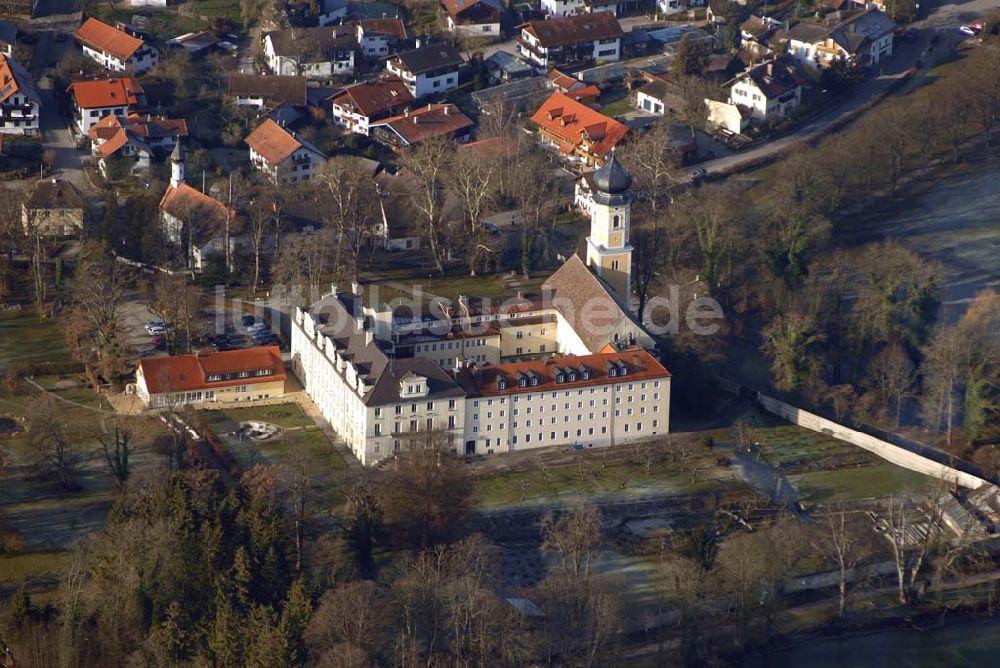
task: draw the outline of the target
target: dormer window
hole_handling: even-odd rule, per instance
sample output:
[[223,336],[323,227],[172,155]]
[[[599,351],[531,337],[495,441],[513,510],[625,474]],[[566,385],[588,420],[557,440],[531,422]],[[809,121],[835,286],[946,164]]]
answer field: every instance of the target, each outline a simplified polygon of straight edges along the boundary
[[616,377],[617,375],[617,368],[613,367],[611,367],[608,371],[609,378],[610,377]]
[[538,385],[538,377],[536,376],[532,376],[530,380],[530,385],[534,387]]
[[619,376],[623,376],[627,375],[627,366],[623,364],[620,366],[620,370]]
[[502,378],[498,378],[497,382],[497,386],[498,390],[505,390],[507,385],[506,380]]
[[557,384],[564,382],[564,375],[561,373],[557,373],[555,379]]

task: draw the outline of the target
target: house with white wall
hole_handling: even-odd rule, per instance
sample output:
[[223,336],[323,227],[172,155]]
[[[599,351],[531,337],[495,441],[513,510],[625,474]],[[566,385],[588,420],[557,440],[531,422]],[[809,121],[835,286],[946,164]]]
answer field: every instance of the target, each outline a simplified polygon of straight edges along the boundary
[[883,11],[873,8],[836,14],[844,18],[830,25],[800,22],[786,31],[784,35],[787,40],[788,53],[801,63],[813,68],[825,68],[835,61],[841,60],[856,64],[861,67],[868,68],[878,65],[893,54],[893,38],[896,25]]
[[289,129],[268,118],[252,132],[245,140],[250,149],[250,161],[255,168],[264,173],[275,183],[294,183],[308,181],[316,175],[328,157],[309,142]]
[[398,77],[388,76],[349,86],[332,98],[331,103],[332,110],[331,117],[334,124],[351,132],[367,136],[371,124],[402,112],[416,100],[403,80]]
[[355,68],[355,55],[358,46],[353,31],[348,27],[319,27],[315,28],[293,28],[267,32],[263,37],[264,55],[271,72],[278,75],[297,75],[316,80],[325,80],[352,75]]
[[783,119],[789,117],[793,111],[801,105],[803,88],[810,80],[800,68],[796,60],[786,54],[754,67],[736,77],[726,84],[729,89],[729,104],[740,105],[750,110],[750,115],[754,120],[762,122],[773,119]]
[[412,50],[402,52],[387,60],[386,67],[388,72],[401,78],[415,98],[420,98],[428,95],[445,93],[458,87],[459,71],[464,61],[455,47],[445,43],[437,43],[421,46]]
[[560,18],[585,13],[585,4],[584,0],[540,0],[540,9],[551,18]]
[[521,26],[521,34],[517,41],[518,54],[528,61],[545,68],[570,66],[596,62],[615,62],[621,58],[620,44],[623,32],[615,16],[610,13],[598,13],[571,16],[540,21],[532,21]]
[[84,55],[110,70],[137,74],[141,74],[158,64],[158,51],[140,39],[124,31],[89,17],[74,34],[83,51]]
[[35,135],[39,133],[39,123],[41,107],[41,97],[29,72],[7,56],[0,55],[0,134]]
[[364,55],[369,58],[385,57],[398,51],[400,46],[408,37],[405,25],[399,18],[384,18],[380,19],[366,19],[358,21],[355,25],[355,33],[359,48]]
[[68,89],[72,100],[74,121],[81,136],[87,136],[92,126],[108,115],[113,115],[124,118],[133,112],[140,111],[145,104],[145,91],[132,77],[125,77],[73,82]]
[[468,38],[481,38],[487,40],[496,40],[501,38],[501,19],[504,11],[498,0],[440,0],[442,8],[444,9],[448,30],[454,34]]

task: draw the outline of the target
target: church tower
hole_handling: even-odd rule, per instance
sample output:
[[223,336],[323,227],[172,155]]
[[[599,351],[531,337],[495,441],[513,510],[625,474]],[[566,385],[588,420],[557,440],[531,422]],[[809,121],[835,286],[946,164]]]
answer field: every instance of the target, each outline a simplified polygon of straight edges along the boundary
[[170,186],[177,189],[185,180],[185,176],[184,153],[179,136],[171,155],[171,175]]
[[594,202],[590,234],[587,238],[587,264],[600,277],[612,287],[620,300],[627,308],[631,309],[631,273],[632,247],[630,243],[630,208],[633,196],[629,189],[632,182],[631,176],[612,153],[610,159],[592,175]]

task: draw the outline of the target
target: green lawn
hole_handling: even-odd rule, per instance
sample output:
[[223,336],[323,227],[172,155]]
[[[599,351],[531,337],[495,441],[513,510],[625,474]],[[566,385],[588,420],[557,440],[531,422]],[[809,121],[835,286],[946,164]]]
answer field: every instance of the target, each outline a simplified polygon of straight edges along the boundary
[[67,562],[71,555],[69,551],[56,551],[54,552],[29,552],[12,555],[0,555],[0,586],[7,585],[17,585],[21,582],[33,577],[45,575],[53,575],[59,572]]
[[873,466],[812,472],[789,476],[789,480],[798,491],[802,501],[809,503],[826,503],[871,498],[881,498],[906,491],[918,493],[925,492],[933,488],[938,483],[933,479],[888,463],[882,463]]
[[835,456],[856,454],[863,451],[855,446],[820,433],[789,424],[772,426],[755,429],[755,438],[761,444],[764,457],[769,461],[776,464],[820,459]]
[[187,3],[187,7],[192,11],[201,15],[226,19],[235,22],[242,22],[239,0],[192,0]]
[[305,415],[298,404],[291,403],[287,404],[218,410],[209,410],[201,413],[210,426],[222,423],[237,423],[245,421],[258,421],[272,423],[284,428],[299,427],[310,427],[314,424],[310,417]]
[[[654,463],[648,476],[644,464],[631,462],[602,466],[601,461],[589,460],[581,469],[577,464],[551,468],[544,471],[536,469],[524,471],[502,472],[475,479],[474,487],[478,504],[485,507],[503,506],[552,501],[562,497],[613,494],[627,496],[639,496],[651,494],[688,494],[709,491],[743,484],[728,477],[710,477],[703,471],[694,479],[689,471],[681,471],[675,462],[659,461]],[[696,465],[699,469],[710,465],[707,460]]]
[[[201,415],[223,440],[244,469],[250,469],[255,463],[278,464],[287,462],[290,448],[305,448],[311,453],[317,472],[346,469],[346,463],[323,432],[316,427],[311,418],[305,415],[296,403],[233,409],[201,411]],[[283,431],[278,435],[264,442],[240,441],[228,434],[237,428],[238,422],[257,421],[268,422],[282,427]]]
[[628,96],[609,102],[601,107],[601,111],[604,115],[612,117],[626,114],[634,109]]
[[66,348],[62,332],[55,319],[41,319],[26,311],[21,313],[5,312],[0,314],[0,367],[17,366],[46,362],[64,363],[72,361]]

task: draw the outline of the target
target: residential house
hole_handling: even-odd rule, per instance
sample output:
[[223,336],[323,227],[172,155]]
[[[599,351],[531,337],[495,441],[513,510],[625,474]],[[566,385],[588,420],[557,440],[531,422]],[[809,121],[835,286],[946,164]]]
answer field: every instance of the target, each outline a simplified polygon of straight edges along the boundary
[[405,149],[424,141],[446,138],[462,143],[468,140],[474,125],[473,121],[464,115],[454,104],[431,104],[403,114],[371,124],[371,134],[373,138],[395,150]]
[[164,155],[172,151],[181,138],[189,135],[185,119],[172,119],[147,115],[133,114],[123,120],[114,115],[107,116],[91,128],[88,135],[91,140],[91,148],[93,155],[100,157],[99,165],[103,175],[108,178],[107,160],[113,157],[133,158],[132,170],[149,168],[155,156]]
[[801,105],[803,86],[810,81],[808,77],[800,68],[795,59],[788,55],[784,55],[754,67],[739,75],[726,85],[730,88],[729,104],[742,105],[750,109],[750,116],[757,121],[786,118]]
[[620,59],[620,43],[623,32],[615,16],[609,13],[599,13],[573,16],[542,21],[533,21],[521,26],[521,34],[517,42],[518,53],[524,58],[542,67],[560,67],[597,62],[614,62]]
[[300,75],[310,79],[326,80],[352,75],[355,67],[355,54],[358,46],[353,33],[348,27],[320,27],[316,28],[294,28],[267,32],[264,37],[264,56],[272,73],[280,75]]
[[550,89],[563,93],[572,99],[588,106],[593,106],[597,104],[597,99],[601,92],[598,86],[586,83],[569,75],[563,73],[556,69],[550,69],[547,75],[547,82]]
[[89,17],[81,26],[74,35],[83,50],[84,55],[110,70],[137,74],[141,74],[158,64],[158,51],[142,40],[124,31]]
[[268,118],[252,132],[245,141],[250,148],[250,159],[255,168],[265,173],[276,183],[296,183],[310,180],[318,171],[327,158],[321,151],[300,136]]
[[344,18],[348,15],[349,8],[349,4],[348,0],[319,0],[317,4],[317,21],[319,26],[327,26],[333,24],[342,22]]
[[387,76],[368,82],[356,84],[348,87],[331,99],[333,123],[351,132],[368,136],[370,125],[375,122],[396,115],[414,102],[414,98],[406,84],[399,77]]
[[421,248],[424,237],[424,232],[419,221],[412,215],[412,204],[411,195],[415,188],[419,187],[419,182],[411,172],[402,168],[394,172],[387,170],[378,170],[373,176],[379,200],[379,221],[374,234],[376,243],[389,252],[409,252]]
[[705,0],[655,0],[654,3],[656,14],[671,15],[690,11],[696,8],[706,6]]
[[540,0],[540,9],[550,18],[561,18],[586,13],[586,6],[584,0]]
[[418,48],[400,53],[387,60],[386,65],[387,71],[399,77],[405,82],[411,93],[416,99],[429,95],[444,93],[458,87],[459,71],[464,62],[456,48],[450,44],[437,43],[418,47]]
[[379,19],[365,19],[358,21],[355,25],[355,35],[361,52],[368,58],[386,57],[397,52],[408,36],[405,25],[399,18],[383,18]]
[[449,31],[457,35],[469,38],[482,38],[488,40],[501,39],[501,21],[503,14],[502,6],[498,0],[439,0],[446,14],[446,21]]
[[116,78],[73,82],[68,89],[72,97],[73,109],[73,118],[81,136],[87,136],[92,126],[108,115],[115,115],[123,118],[136,111],[140,111],[145,104],[145,91],[131,76]]
[[0,134],[35,135],[39,133],[39,124],[41,105],[41,97],[30,74],[24,68],[7,56],[0,55]]
[[758,58],[767,56],[775,52],[776,46],[776,35],[783,24],[779,21],[770,17],[760,17],[752,15],[740,24],[740,48]]
[[196,33],[186,33],[166,41],[166,46],[182,49],[191,56],[198,56],[206,53],[220,44],[219,39],[209,31],[201,31]]
[[865,68],[873,67],[892,55],[894,31],[897,25],[879,8],[837,14],[843,18],[831,26],[800,22],[785,32],[788,45],[788,53],[802,63],[814,68],[826,68],[834,61],[841,60],[853,63]]
[[674,91],[670,82],[662,77],[653,77],[649,82],[639,88],[636,92],[635,105],[638,109],[661,116],[665,115],[669,112],[679,110],[684,104],[683,98]]
[[180,406],[222,402],[251,402],[284,397],[286,374],[278,345],[227,351],[147,358],[140,359],[137,364],[135,387],[136,394],[148,408],[175,408]]
[[730,100],[722,101],[706,98],[705,102],[708,108],[707,122],[711,127],[735,134],[742,134],[750,127],[753,111],[750,107],[744,104],[736,104]]
[[18,33],[18,28],[13,24],[6,21],[0,21],[0,54],[9,58],[13,56],[13,50],[16,44]]
[[248,106],[260,111],[287,103],[299,107],[307,107],[307,78],[302,76],[284,75],[229,74],[228,94],[235,98],[237,106]]
[[553,93],[541,106],[530,119],[538,125],[540,137],[557,147],[561,154],[588,165],[601,165],[613,149],[625,138],[629,129],[621,123],[594,110],[562,93]]
[[84,231],[86,211],[84,200],[74,186],[68,181],[53,178],[38,181],[22,205],[21,217],[25,233],[32,236],[61,237],[79,234]]

